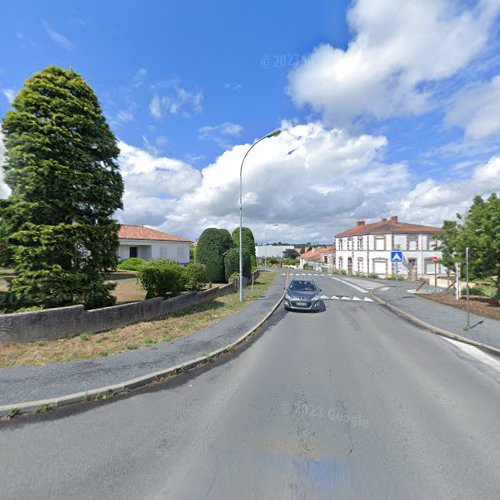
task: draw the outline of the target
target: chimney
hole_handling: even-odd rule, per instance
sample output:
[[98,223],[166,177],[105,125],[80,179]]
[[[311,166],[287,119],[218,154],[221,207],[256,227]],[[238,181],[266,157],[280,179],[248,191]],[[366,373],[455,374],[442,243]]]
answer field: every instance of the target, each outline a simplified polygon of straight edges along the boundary
[[361,221],[357,221],[356,225],[357,227],[362,226],[366,225],[365,224],[365,221],[363,220],[359,220]]
[[398,223],[398,216],[391,216],[391,222]]

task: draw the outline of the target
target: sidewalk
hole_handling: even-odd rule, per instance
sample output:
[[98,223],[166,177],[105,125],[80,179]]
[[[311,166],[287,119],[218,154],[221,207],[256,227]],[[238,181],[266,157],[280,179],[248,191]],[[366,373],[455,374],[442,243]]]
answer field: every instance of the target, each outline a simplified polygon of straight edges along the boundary
[[[407,290],[415,290],[419,283],[405,281],[403,282],[387,281],[371,291],[374,295],[389,304],[429,324],[465,338],[500,349],[500,321],[471,314],[471,325],[475,325],[480,321],[484,322],[467,331],[463,329],[466,327],[466,315],[464,311],[423,298]],[[433,291],[436,287],[424,287],[421,291]]]
[[260,321],[272,308],[283,292],[283,277],[279,273],[264,297],[257,299],[240,311],[188,336],[166,343],[161,343],[151,347],[129,352],[124,352],[104,358],[99,358],[56,363],[35,367],[24,366],[0,369],[0,405],[10,404],[56,397],[118,383],[161,370],[205,355],[234,341]]

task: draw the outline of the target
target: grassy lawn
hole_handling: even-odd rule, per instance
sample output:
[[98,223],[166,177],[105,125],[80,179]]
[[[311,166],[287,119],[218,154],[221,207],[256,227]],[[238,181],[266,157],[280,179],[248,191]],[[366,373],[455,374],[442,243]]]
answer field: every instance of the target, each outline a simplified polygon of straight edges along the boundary
[[149,346],[162,342],[168,342],[180,337],[184,337],[217,321],[241,309],[255,298],[262,297],[276,277],[275,273],[266,272],[261,273],[255,285],[253,298],[249,287],[245,289],[245,302],[239,303],[239,293],[230,294],[171,315],[165,319],[140,323],[97,334],[87,335],[83,334],[78,337],[49,341],[39,341],[5,345],[0,347],[0,367],[7,367],[23,365],[42,365],[48,363],[86,358],[102,357],[117,353]]

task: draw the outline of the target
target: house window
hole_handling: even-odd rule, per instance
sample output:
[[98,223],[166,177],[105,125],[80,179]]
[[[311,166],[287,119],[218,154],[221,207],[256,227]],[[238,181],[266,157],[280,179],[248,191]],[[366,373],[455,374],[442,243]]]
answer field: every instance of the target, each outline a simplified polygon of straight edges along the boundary
[[348,238],[347,243],[347,250],[352,250],[353,248],[353,242],[352,238]]
[[363,258],[361,257],[360,256],[357,260],[357,271],[359,272],[363,272]]
[[375,250],[385,250],[385,237],[383,236],[377,236],[375,239]]
[[324,263],[328,263],[328,256],[325,255],[323,259],[324,259]]
[[338,262],[338,267],[339,269],[343,269],[343,258],[341,257],[339,257]]
[[343,243],[342,239],[338,239],[338,249],[340,250],[344,249],[341,247],[343,247]]
[[358,237],[357,242],[357,250],[362,250],[363,248],[363,239],[362,237]]
[[435,239],[431,236],[428,236],[427,239],[427,250],[435,250],[436,244],[437,243]]
[[418,241],[416,236],[408,236],[407,239],[407,250],[411,251],[415,251],[418,250]]
[[138,247],[130,247],[129,250],[129,257],[132,258],[137,258],[138,256]]
[[182,246],[178,246],[177,249],[177,258],[179,259],[183,259],[185,255],[184,248]]

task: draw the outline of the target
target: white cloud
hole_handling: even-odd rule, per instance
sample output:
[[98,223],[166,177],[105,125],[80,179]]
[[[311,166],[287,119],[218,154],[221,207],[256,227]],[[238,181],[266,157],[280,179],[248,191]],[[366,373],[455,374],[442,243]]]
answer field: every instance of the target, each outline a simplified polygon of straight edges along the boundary
[[140,68],[132,77],[132,86],[135,88],[139,88],[143,85],[148,73],[146,68]]
[[449,78],[462,69],[484,50],[500,6],[498,0],[484,0],[468,6],[448,0],[356,0],[348,13],[348,22],[354,37],[345,51],[325,44],[316,47],[306,60],[290,73],[288,92],[297,106],[310,105],[315,111],[323,113],[324,119],[329,123],[345,125],[357,117],[367,114],[380,118],[409,113],[420,113],[432,106],[431,91],[427,84]]
[[4,88],[3,87],[2,92],[9,103],[10,104],[11,104],[15,97],[16,93],[13,89],[8,88]]
[[239,90],[241,87],[242,89],[242,84],[234,82],[225,82],[224,85],[225,88],[229,90]]
[[153,86],[154,94],[150,103],[150,112],[156,118],[161,118],[163,110],[174,115],[181,114],[185,117],[190,117],[192,113],[200,113],[202,110],[203,96],[203,92],[199,90],[193,91],[188,90],[181,85],[179,79],[176,78],[165,82],[161,82]]
[[475,195],[486,196],[493,192],[500,192],[500,156],[494,156],[486,163],[475,167],[468,178],[458,181],[453,180],[437,181],[430,178],[417,184],[405,197],[405,199],[397,202],[393,206],[402,216],[415,222],[434,224],[441,226],[443,219],[453,219],[456,213],[465,213]]
[[500,135],[500,75],[497,75],[488,82],[477,83],[470,85],[453,96],[446,117],[446,123],[449,125],[455,125],[464,129],[466,138],[471,139],[481,139]]
[[42,24],[43,24],[48,35],[50,39],[59,45],[63,48],[69,51],[73,50],[73,45],[69,39],[64,35],[52,29],[46,21],[42,19]]
[[119,124],[132,122],[134,120],[134,116],[132,112],[129,110],[121,110],[117,113],[115,121],[119,123]]
[[165,220],[165,216],[174,209],[178,199],[186,195],[199,185],[201,177],[200,172],[184,162],[164,157],[157,157],[141,149],[127,144],[123,142],[119,142],[120,153],[119,162],[125,183],[124,212],[119,215],[125,222],[152,225],[159,225]]
[[4,163],[5,159],[5,148],[3,140],[4,136],[0,129],[0,198],[7,198],[10,194],[10,188],[5,184],[4,177],[4,171],[2,167]]
[[154,94],[150,102],[149,108],[150,112],[154,118],[161,118],[162,114],[161,109],[161,103],[160,98],[158,94]]
[[[286,130],[278,137],[264,141],[248,156],[244,169],[244,222],[251,226],[260,240],[268,224],[279,223],[279,228],[272,234],[284,240],[316,239],[330,241],[335,233],[352,219],[369,216],[378,210],[384,210],[395,196],[408,189],[408,174],[406,164],[383,165],[380,156],[387,143],[384,137],[365,135],[353,137],[338,129],[329,130],[316,123],[294,126],[283,124]],[[188,188],[184,194],[175,196],[175,204],[170,197],[168,208],[163,214],[163,221],[159,223],[160,215],[156,213],[154,225],[168,231],[196,238],[206,226],[226,227],[232,231],[238,222],[239,164],[249,145],[236,145],[218,157],[216,161],[202,170],[197,184]],[[126,208],[122,218],[127,222],[130,211]],[[156,181],[147,179],[146,185],[157,185]],[[141,224],[154,224],[147,219],[141,219]]]
[[213,141],[222,148],[229,148],[230,146],[227,139],[229,137],[235,138],[240,136],[243,131],[243,126],[230,122],[226,122],[213,126],[204,126],[198,129],[200,139],[207,139]]

